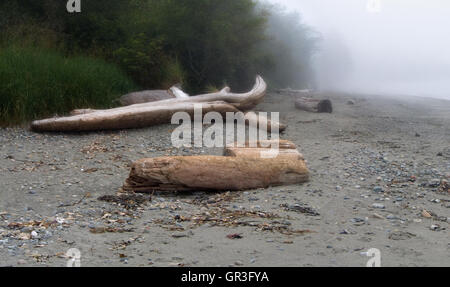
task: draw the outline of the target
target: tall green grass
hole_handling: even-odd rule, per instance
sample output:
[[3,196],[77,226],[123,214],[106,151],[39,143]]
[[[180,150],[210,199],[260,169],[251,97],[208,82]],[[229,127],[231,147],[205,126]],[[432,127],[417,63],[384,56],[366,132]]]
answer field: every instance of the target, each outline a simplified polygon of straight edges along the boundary
[[27,48],[15,46],[0,48],[0,125],[20,124],[30,120],[57,115],[62,115],[76,108],[107,108],[115,105],[115,100],[125,93],[135,89],[133,82],[117,67],[104,61],[80,56],[72,57],[66,57],[57,52],[36,48]]

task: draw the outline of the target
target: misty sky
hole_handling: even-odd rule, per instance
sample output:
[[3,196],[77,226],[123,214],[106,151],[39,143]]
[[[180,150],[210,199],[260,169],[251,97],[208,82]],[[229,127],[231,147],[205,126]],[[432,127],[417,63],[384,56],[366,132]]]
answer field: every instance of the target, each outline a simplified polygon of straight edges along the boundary
[[322,89],[336,89],[374,93],[407,94],[450,98],[450,0],[379,0],[381,7],[377,9],[376,3],[368,8],[368,2],[378,0],[270,0],[269,2],[282,4],[290,10],[296,10],[301,14],[303,22],[311,26],[323,35],[322,50],[315,62],[319,85]]

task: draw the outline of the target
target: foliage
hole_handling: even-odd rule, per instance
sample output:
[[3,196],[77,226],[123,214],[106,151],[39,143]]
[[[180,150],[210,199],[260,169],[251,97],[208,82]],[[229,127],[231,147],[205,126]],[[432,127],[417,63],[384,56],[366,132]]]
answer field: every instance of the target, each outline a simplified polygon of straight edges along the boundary
[[56,52],[31,48],[25,48],[12,46],[0,49],[0,99],[0,123],[18,123],[46,116],[52,116],[56,114],[64,114],[75,108],[104,108],[111,107],[117,98],[123,94],[135,89],[133,83],[122,71],[112,64],[106,63],[101,60],[84,57],[75,57],[67,58]]
[[[57,50],[58,56],[72,63],[79,60],[87,65],[86,57],[99,59],[96,64],[106,61],[119,66],[141,89],[166,88],[176,83],[182,83],[185,90],[192,94],[203,92],[209,87],[220,88],[228,84],[235,91],[247,90],[253,83],[256,74],[262,74],[272,87],[307,87],[311,85],[310,59],[316,47],[317,37],[306,25],[302,24],[298,15],[290,14],[274,6],[250,0],[106,0],[82,1],[82,12],[70,14],[66,11],[66,1],[56,0],[9,0],[0,2],[0,47],[12,53],[11,46],[20,48],[17,53],[31,53],[32,48],[51,55]],[[39,77],[33,83],[44,83],[35,70],[33,76]],[[2,82],[0,88],[4,89],[12,83]],[[61,97],[66,98],[67,90],[58,88],[54,89],[66,93]],[[17,68],[28,69],[27,65],[22,66]],[[55,113],[61,111],[55,105]],[[39,59],[42,55],[34,55]]]

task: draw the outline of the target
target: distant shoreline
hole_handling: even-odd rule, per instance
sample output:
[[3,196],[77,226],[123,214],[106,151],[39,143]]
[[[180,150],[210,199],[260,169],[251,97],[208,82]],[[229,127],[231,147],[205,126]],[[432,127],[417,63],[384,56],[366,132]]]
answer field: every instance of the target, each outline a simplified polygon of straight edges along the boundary
[[375,96],[379,97],[400,98],[404,99],[405,98],[415,98],[426,99],[443,100],[450,101],[450,93],[448,96],[440,95],[419,95],[405,94],[387,93],[367,92],[355,90],[339,90],[335,89],[337,90],[320,90],[321,93],[341,93],[358,96],[370,97]]

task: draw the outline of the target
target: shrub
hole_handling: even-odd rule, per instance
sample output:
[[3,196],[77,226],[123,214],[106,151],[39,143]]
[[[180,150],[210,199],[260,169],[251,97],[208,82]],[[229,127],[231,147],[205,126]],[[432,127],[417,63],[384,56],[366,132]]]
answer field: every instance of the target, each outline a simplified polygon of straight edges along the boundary
[[80,56],[66,57],[57,52],[43,49],[12,46],[0,49],[0,124],[20,123],[29,120],[66,113],[75,108],[103,108],[112,107],[117,98],[135,88],[133,83],[119,68],[103,61]]

